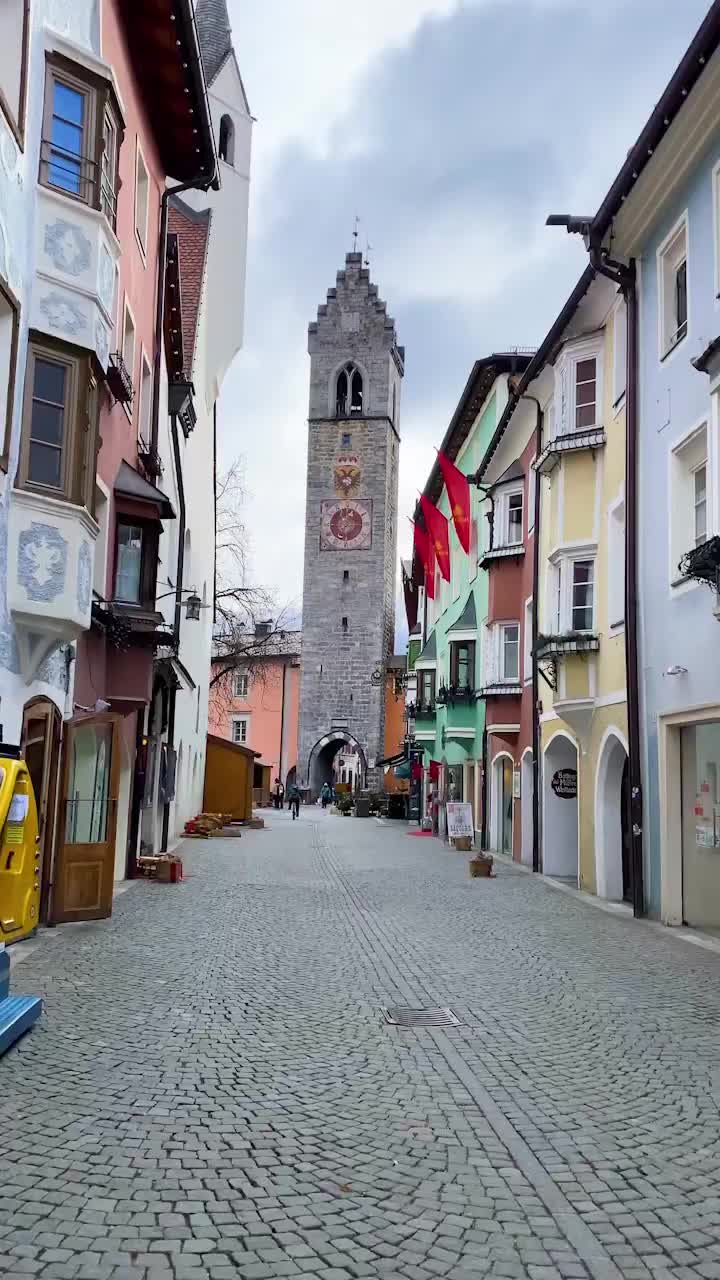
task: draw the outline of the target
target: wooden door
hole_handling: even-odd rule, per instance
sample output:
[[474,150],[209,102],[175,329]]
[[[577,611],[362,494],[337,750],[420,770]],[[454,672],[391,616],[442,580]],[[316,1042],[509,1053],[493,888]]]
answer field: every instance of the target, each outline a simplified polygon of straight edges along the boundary
[[33,786],[38,817],[38,846],[41,861],[40,920],[44,922],[49,918],[49,894],[52,875],[52,860],[54,844],[61,724],[60,714],[54,704],[45,699],[34,699],[25,706],[23,717],[22,740],[23,754]]
[[115,840],[120,762],[119,717],[107,713],[67,724],[65,741],[60,833],[53,886],[52,918],[55,923],[105,918],[111,914],[114,878]]

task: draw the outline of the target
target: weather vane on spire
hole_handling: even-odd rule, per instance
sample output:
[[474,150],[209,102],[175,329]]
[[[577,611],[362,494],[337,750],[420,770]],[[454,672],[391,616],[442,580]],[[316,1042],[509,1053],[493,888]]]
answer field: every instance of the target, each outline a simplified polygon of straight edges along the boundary
[[367,269],[370,267],[370,255],[373,248],[366,235],[366,245],[365,252],[364,265]]
[[360,218],[356,214],[353,235],[353,252],[357,252],[357,248],[359,232]]

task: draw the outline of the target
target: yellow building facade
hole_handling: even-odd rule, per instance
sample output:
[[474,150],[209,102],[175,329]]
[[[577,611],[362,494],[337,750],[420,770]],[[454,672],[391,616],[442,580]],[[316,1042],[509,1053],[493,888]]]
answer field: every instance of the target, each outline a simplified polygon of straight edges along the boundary
[[543,403],[543,441],[534,467],[539,496],[538,639],[542,813],[541,862],[543,873],[564,879],[604,898],[621,900],[630,894],[624,598],[625,532],[625,403],[626,329],[624,301],[606,278],[594,277],[537,378],[538,399]]

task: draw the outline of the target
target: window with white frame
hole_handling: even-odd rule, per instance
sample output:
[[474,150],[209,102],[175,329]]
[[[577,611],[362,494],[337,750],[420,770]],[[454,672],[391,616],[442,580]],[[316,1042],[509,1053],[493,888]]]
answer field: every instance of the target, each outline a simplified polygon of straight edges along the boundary
[[249,719],[246,717],[239,717],[235,716],[232,720],[231,725],[231,733],[233,743],[243,745],[247,743],[249,728]]
[[503,682],[514,683],[519,682],[519,646],[520,628],[518,623],[505,623],[500,625],[500,677]]
[[523,492],[520,490],[507,495],[504,506],[504,527],[503,532],[505,545],[514,545],[522,542],[523,536]]
[[246,698],[248,695],[249,681],[249,676],[247,672],[235,672],[233,678],[233,696],[237,698]]
[[608,624],[611,629],[622,626],[624,621],[625,599],[625,505],[623,500],[619,500],[608,511]]
[[660,330],[660,357],[664,357],[684,340],[688,332],[688,269],[687,265],[688,239],[687,219],[685,215],[658,251],[659,316]]
[[627,308],[625,300],[621,298],[616,307],[614,314],[613,337],[613,405],[617,406],[625,393],[627,369]]
[[670,489],[668,506],[670,514],[670,547],[671,551],[670,580],[676,584],[680,579],[679,562],[686,553],[706,541],[711,531],[711,517],[708,488],[707,425],[703,424],[692,432],[674,448],[670,456]]
[[572,560],[571,599],[571,630],[579,632],[592,632],[593,628],[594,608],[594,561],[590,559]]
[[552,566],[548,578],[548,611],[551,634],[563,635],[569,632],[593,633],[595,629],[595,568],[594,557],[587,555],[565,556]]
[[135,229],[137,238],[144,256],[147,250],[148,234],[149,194],[149,174],[138,142],[136,157],[135,217]]
[[597,360],[595,355],[576,361],[574,385],[575,389],[575,408],[574,425],[576,430],[587,430],[597,426]]
[[532,598],[525,602],[524,617],[523,652],[523,665],[524,681],[530,681],[532,676],[533,602]]

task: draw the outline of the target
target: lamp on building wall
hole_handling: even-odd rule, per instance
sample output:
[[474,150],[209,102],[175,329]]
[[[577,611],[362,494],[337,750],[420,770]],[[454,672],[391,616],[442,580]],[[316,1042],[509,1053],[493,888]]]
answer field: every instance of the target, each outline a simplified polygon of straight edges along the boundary
[[200,611],[202,607],[202,602],[199,596],[194,592],[187,596],[186,604],[186,619],[189,621],[199,621],[200,617]]
[[676,664],[673,664],[666,669],[663,674],[667,676],[680,676],[688,674],[688,668],[684,666]]

